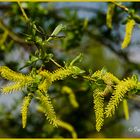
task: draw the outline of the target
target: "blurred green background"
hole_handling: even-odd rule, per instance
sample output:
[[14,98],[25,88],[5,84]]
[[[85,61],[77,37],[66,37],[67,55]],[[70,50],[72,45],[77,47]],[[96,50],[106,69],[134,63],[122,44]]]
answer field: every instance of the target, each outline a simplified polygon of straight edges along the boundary
[[[54,29],[58,24],[62,24],[67,28],[60,34],[66,36],[63,38],[54,40],[50,45],[49,51],[53,53],[58,63],[62,64],[66,61],[69,61],[82,52],[84,57],[82,62],[77,64],[80,67],[86,70],[88,75],[91,69],[94,72],[103,68],[104,67],[109,71],[121,79],[122,78],[136,73],[139,77],[140,69],[139,63],[140,61],[139,53],[140,49],[139,44],[139,36],[140,32],[139,25],[136,26],[133,35],[131,43],[127,49],[123,50],[121,49],[121,45],[125,32],[125,26],[123,22],[127,15],[127,14],[117,7],[115,10],[115,14],[113,17],[113,29],[111,30],[106,27],[106,19],[107,3],[103,2],[73,2],[63,2],[53,3],[49,2],[41,3],[37,2],[33,3],[26,2],[21,4],[30,19],[33,21],[45,31],[46,35],[50,35]],[[129,104],[130,118],[127,122],[124,117],[124,114],[121,103],[114,117],[105,121],[105,125],[101,131],[97,132],[95,128],[95,116],[93,108],[93,102],[92,91],[90,88],[90,83],[82,79],[76,79],[68,78],[63,81],[56,82],[49,90],[50,95],[57,115],[60,119],[72,125],[74,128],[79,138],[110,137],[140,137],[140,110],[140,98],[136,97],[128,100]],[[71,138],[71,133],[62,127],[56,128],[50,125],[42,113],[39,110],[35,100],[31,103],[28,116],[27,127],[23,130],[21,123],[21,117],[20,110],[22,102],[23,94],[19,93],[15,93],[11,94],[5,95],[0,94],[0,137],[20,137],[31,138]],[[23,66],[29,57],[29,54],[35,50],[34,46],[29,45],[25,42],[29,29],[25,21],[18,4],[13,2],[0,2],[0,65],[5,65],[14,70],[19,71],[19,68]],[[62,94],[62,86],[67,86],[73,89],[77,100],[79,104],[79,108],[74,108],[71,104],[67,95]],[[137,13],[140,14],[139,7],[140,9],[140,3],[127,2],[123,4],[130,8],[134,8]],[[27,73],[31,70],[27,68],[20,72]],[[0,84],[3,85],[8,82],[1,79]],[[49,63],[46,67],[49,69],[53,66]]]

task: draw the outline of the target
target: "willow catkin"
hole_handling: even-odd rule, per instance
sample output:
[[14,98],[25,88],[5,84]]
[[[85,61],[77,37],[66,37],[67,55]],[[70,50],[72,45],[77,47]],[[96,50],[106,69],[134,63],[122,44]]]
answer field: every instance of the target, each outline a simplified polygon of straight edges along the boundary
[[137,81],[133,80],[135,79],[129,78],[124,80],[123,80],[119,82],[119,84],[115,86],[115,88],[114,92],[113,92],[109,102],[106,107],[105,110],[106,117],[112,117],[115,113],[115,111],[119,104],[123,99],[126,93],[131,90],[136,88],[137,86]]
[[26,96],[25,98],[24,96],[24,101],[23,102],[21,111],[22,117],[22,125],[24,129],[26,127],[27,119],[28,108],[32,98],[31,96]]
[[52,104],[51,100],[48,94],[43,95],[43,93],[38,90],[37,92],[39,96],[39,98],[41,105],[44,109],[44,111],[45,115],[50,123],[51,124],[56,127],[57,125],[57,120],[53,105]]
[[73,91],[70,87],[66,86],[63,86],[62,91],[63,94],[68,94],[69,95],[69,99],[72,106],[76,108],[80,107],[79,106],[78,101],[77,103],[76,97]]
[[23,73],[16,72],[12,70],[6,66],[0,66],[0,76],[8,80],[16,82],[23,82],[28,83],[26,82],[31,83],[33,82],[33,78],[31,76],[22,74]]
[[123,102],[123,108],[126,121],[127,120],[129,120],[129,113],[128,104],[126,99],[124,99]]
[[72,137],[73,138],[77,138],[77,134],[75,130],[72,125],[66,122],[58,120],[57,124],[59,124],[57,125],[67,130],[71,133]]
[[16,83],[10,84],[1,88],[0,91],[4,94],[5,94],[13,92],[18,91],[22,89],[26,86],[28,85],[26,83],[18,82]]
[[95,113],[96,121],[96,131],[97,129],[98,133],[103,125],[104,121],[104,97],[102,95],[102,91],[101,91],[97,89],[93,92],[94,94],[93,95],[94,101],[93,99]]
[[106,18],[106,23],[108,28],[112,29],[112,18],[114,14],[115,4],[111,3],[110,4],[109,2],[108,7]]
[[125,35],[124,39],[122,43],[122,48],[124,48],[128,47],[129,43],[130,43],[132,34],[135,24],[135,20],[131,19],[129,19],[126,24]]
[[52,79],[51,77],[52,81],[53,82],[58,80],[62,80],[67,77],[71,75],[78,75],[84,73],[85,71],[80,69],[79,67],[75,66],[70,66],[68,67],[64,68],[66,67],[58,69],[52,72]]

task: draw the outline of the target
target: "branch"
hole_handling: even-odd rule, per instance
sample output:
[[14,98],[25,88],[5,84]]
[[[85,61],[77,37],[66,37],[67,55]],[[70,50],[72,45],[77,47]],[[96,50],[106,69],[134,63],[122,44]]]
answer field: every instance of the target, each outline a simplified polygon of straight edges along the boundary
[[[8,33],[9,37],[14,41],[19,44],[22,45],[25,50],[27,50],[28,48],[28,50],[33,48],[29,47],[31,45],[26,42],[24,42],[26,41],[18,36],[18,35],[11,31],[10,30],[3,22],[0,18],[0,28]],[[26,48],[27,49],[25,49],[25,48]]]
[[128,13],[129,9],[125,6],[117,3],[115,2],[110,2],[114,4],[115,4],[115,5],[123,10]]
[[7,26],[3,23],[1,19],[0,20],[0,28],[4,30],[5,31],[7,31],[9,36],[15,41],[21,44],[25,44],[26,43],[27,44],[24,40],[17,36],[16,34],[9,30]]

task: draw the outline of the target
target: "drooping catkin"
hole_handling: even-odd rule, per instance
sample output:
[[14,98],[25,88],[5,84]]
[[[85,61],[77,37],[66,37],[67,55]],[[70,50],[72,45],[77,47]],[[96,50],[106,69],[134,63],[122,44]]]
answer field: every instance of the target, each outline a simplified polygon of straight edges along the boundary
[[75,95],[73,91],[70,87],[66,86],[63,86],[62,91],[63,94],[68,94],[69,95],[69,99],[72,106],[76,108],[80,107],[79,106],[79,105],[76,99]]
[[58,126],[59,126],[66,129],[67,130],[71,133],[72,137],[73,138],[77,138],[77,134],[74,128],[73,127],[73,126],[66,122],[59,120],[58,119],[58,124],[57,122]]
[[114,14],[115,4],[111,3],[110,4],[109,2],[108,7],[106,18],[106,23],[108,28],[112,29],[112,19]]
[[129,19],[126,24],[125,35],[124,39],[122,43],[122,48],[124,48],[128,47],[129,43],[130,45],[131,38],[135,24],[136,24],[135,21],[136,20],[130,19]]
[[137,86],[137,80],[136,82],[133,78],[130,78],[123,80],[119,82],[120,83],[116,85],[115,88],[114,92],[113,92],[109,102],[107,105],[107,108],[106,106],[105,111],[106,117],[110,117],[114,115],[115,111],[115,110],[118,106],[118,105],[122,100],[127,92],[131,90],[136,88]]
[[127,120],[129,120],[129,114],[128,103],[126,99],[124,99],[123,102],[123,108],[126,121]]
[[55,112],[52,104],[50,98],[48,94],[43,95],[40,91],[37,91],[37,92],[39,96],[39,98],[41,105],[44,109],[45,116],[46,116],[50,123],[51,124],[54,126],[57,126],[57,120]]
[[22,117],[22,125],[24,129],[26,127],[27,119],[28,108],[32,98],[33,97],[29,95],[25,97],[24,98],[21,111]]
[[102,95],[102,91],[101,91],[98,89],[96,89],[93,94],[93,99],[94,97],[93,103],[94,101],[94,106],[96,121],[96,130],[99,132],[104,123],[104,97]]

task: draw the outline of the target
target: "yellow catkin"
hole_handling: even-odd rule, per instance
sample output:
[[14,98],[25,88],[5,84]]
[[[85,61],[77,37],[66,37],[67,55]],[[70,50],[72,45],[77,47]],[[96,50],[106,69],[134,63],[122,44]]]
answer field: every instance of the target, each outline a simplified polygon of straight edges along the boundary
[[106,117],[111,117],[113,114],[114,116],[115,110],[118,106],[118,105],[128,91],[129,91],[136,88],[137,86],[137,81],[136,81],[133,79],[127,78],[129,79],[126,79],[122,81],[120,81],[118,85],[116,85],[114,92],[113,91],[112,96],[106,108],[105,107],[105,111]]
[[94,92],[93,96],[94,100],[93,103],[94,101],[94,106],[96,121],[96,130],[99,132],[104,123],[104,97],[100,95],[102,95],[102,92],[99,90],[97,88]]
[[121,81],[119,79],[112,74],[108,72],[106,73],[102,76],[102,78],[107,85],[111,85],[115,83],[116,84],[117,84]]
[[79,69],[81,68],[79,68],[75,66],[68,66],[70,67],[62,68],[58,69],[52,72],[52,82],[56,81],[57,80],[62,80],[67,77],[71,75],[78,75],[83,73],[86,71]]
[[106,18],[106,23],[108,28],[112,29],[112,20],[114,13],[115,4],[111,3],[110,4],[109,2],[108,7]]
[[128,104],[126,99],[124,99],[123,102],[123,108],[126,121],[127,120],[129,120],[129,113]]
[[79,106],[78,102],[77,101],[74,93],[72,89],[66,86],[63,86],[62,91],[63,94],[68,94],[69,95],[69,99],[72,106],[76,108],[80,107]]
[[41,70],[41,72],[39,69],[38,74],[40,75],[47,78],[51,79],[51,73],[49,71],[45,70]]
[[73,73],[73,70],[72,72],[70,68],[61,68],[56,70],[52,73],[52,81],[61,80],[65,78]]
[[15,91],[19,91],[20,90],[26,86],[27,86],[27,84],[19,82],[17,83],[12,84],[2,87],[0,91],[5,94],[10,93]]
[[96,71],[91,77],[91,81],[93,78],[93,80],[97,79],[101,79],[106,83],[104,84],[110,85],[114,84],[115,82],[115,84],[119,83],[120,80],[115,76],[112,74],[108,72],[102,73],[102,71],[98,71],[100,70]]
[[135,25],[135,20],[131,19],[129,19],[126,24],[125,35],[124,39],[122,43],[122,48],[126,48],[129,44],[131,40],[132,33]]
[[77,134],[75,130],[71,124],[70,126],[70,124],[63,121],[58,120],[58,123],[57,121],[58,126],[59,126],[67,130],[71,133],[72,137],[73,138],[77,138]]
[[50,85],[51,85],[51,81],[49,81],[46,79],[42,81],[38,86],[38,88],[39,90],[44,92],[45,94],[47,92]]
[[28,108],[32,98],[31,96],[28,96],[24,97],[24,98],[21,111],[22,117],[22,125],[24,129],[26,127],[27,119]]
[[[73,138],[77,138],[77,134],[73,126],[70,124],[61,120],[57,120],[57,124],[58,126],[63,128],[67,130],[71,133],[72,137]],[[44,112],[44,107],[39,105],[38,107],[37,105],[37,110],[42,113]]]
[[45,115],[49,121],[51,125],[52,124],[53,126],[57,126],[57,120],[55,112],[52,104],[50,98],[48,94],[43,95],[40,91],[37,91],[39,95],[41,105],[43,106]]
[[39,85],[38,84],[38,89],[43,92],[46,93],[48,89],[52,83],[52,76],[51,78],[52,75],[49,71],[45,70],[41,71],[38,73],[38,74],[42,76],[43,78]]
[[16,72],[10,69],[6,66],[0,66],[0,75],[4,78],[8,80],[16,82],[20,82],[21,80],[21,82],[25,81],[28,82],[32,82],[33,80],[34,79],[30,76],[24,75],[21,73]]

